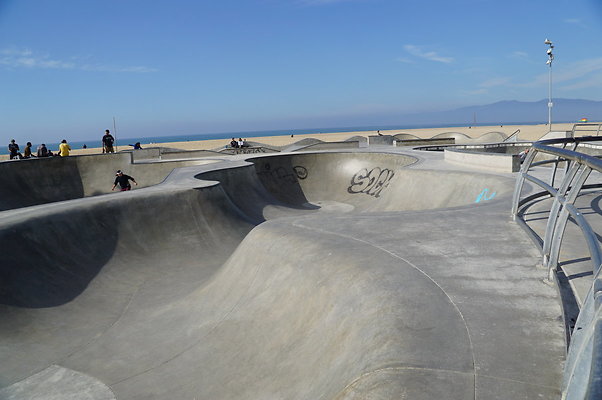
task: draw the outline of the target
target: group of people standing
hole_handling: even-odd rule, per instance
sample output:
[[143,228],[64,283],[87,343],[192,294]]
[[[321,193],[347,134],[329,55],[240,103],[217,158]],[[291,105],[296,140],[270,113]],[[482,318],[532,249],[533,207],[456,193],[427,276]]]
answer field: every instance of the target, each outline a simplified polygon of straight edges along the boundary
[[68,156],[71,150],[70,146],[64,138],[59,145],[59,150],[57,154],[53,154],[43,143],[38,146],[36,154],[32,153],[32,143],[28,141],[22,154],[20,151],[20,147],[13,138],[8,146],[9,156],[10,160],[17,159],[26,159],[34,157],[40,157],[40,158],[53,156],[55,155],[64,157]]

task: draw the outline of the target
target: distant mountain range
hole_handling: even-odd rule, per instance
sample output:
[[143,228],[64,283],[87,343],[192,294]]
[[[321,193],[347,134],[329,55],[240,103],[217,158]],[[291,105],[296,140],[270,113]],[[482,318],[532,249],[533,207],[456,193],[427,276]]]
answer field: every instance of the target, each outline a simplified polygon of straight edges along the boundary
[[[469,125],[474,124],[475,118],[477,124],[492,124],[490,125],[521,123],[548,123],[548,99],[535,102],[509,101],[502,101],[486,105],[464,107],[447,111],[407,114],[399,116],[403,124],[464,124]],[[590,121],[602,121],[602,101],[597,101],[577,99],[553,99],[552,122],[577,122],[582,118],[586,118]]]

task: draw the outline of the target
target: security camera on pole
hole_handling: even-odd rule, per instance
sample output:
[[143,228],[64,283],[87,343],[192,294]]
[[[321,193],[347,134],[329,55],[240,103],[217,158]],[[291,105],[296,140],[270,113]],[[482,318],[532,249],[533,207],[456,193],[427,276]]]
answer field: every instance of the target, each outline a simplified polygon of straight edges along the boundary
[[549,72],[549,91],[548,114],[548,119],[549,131],[553,130],[552,129],[552,109],[553,105],[552,100],[552,63],[554,58],[553,51],[554,46],[552,42],[547,38],[544,43],[550,47],[547,51],[548,59],[546,63],[550,67]]

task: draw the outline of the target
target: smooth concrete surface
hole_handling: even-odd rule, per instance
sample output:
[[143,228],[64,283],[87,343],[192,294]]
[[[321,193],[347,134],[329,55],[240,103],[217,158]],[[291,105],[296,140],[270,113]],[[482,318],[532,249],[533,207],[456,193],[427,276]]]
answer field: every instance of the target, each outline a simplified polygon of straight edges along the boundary
[[153,147],[155,148],[150,148],[134,150],[128,150],[127,153],[131,154],[131,158],[133,162],[146,161],[191,159],[205,157],[218,157],[221,155],[217,151],[203,150],[183,150],[159,147]]
[[215,162],[215,159],[189,159],[167,162],[138,163],[132,162],[133,156],[128,152],[121,153],[67,157],[36,158],[4,162],[0,162],[0,211],[53,202],[110,193],[115,177],[116,170],[121,170],[126,174],[134,177],[138,183],[140,188],[158,184],[175,168],[192,165],[201,165]]
[[520,157],[516,154],[494,153],[477,152],[453,148],[444,150],[444,157],[446,161],[457,163],[464,165],[469,165],[486,170],[491,171],[504,172],[511,173],[520,171]]
[[[54,365],[52,365],[44,370],[26,379],[15,384],[8,388],[0,389],[0,398],[7,400],[18,400],[22,399],[37,400],[114,400],[115,396],[110,389],[99,381],[95,379],[72,370]],[[56,385],[58,381],[61,385]]]
[[347,140],[342,142],[324,142],[312,144],[306,146],[293,151],[311,151],[328,150],[335,149],[339,150],[353,148],[360,148],[360,141],[351,141]]
[[53,398],[138,399],[558,399],[564,353],[564,333],[557,292],[543,282],[546,272],[536,268],[539,255],[520,228],[509,220],[510,201],[514,185],[513,174],[487,174],[445,162],[442,154],[375,146],[354,151],[235,156],[230,160],[175,169],[161,184],[133,191],[73,199],[0,212],[0,398],[39,398],[39,393],[59,393]]
[[453,138],[456,144],[484,143],[489,143],[500,142],[504,141],[508,137],[502,132],[489,132],[482,135],[478,137],[471,137],[463,133],[457,132],[445,132],[436,135],[431,138],[436,139]]
[[369,146],[378,145],[394,145],[395,137],[391,135],[384,135],[380,134],[382,135],[374,135],[368,136],[368,142]]
[[454,138],[427,139],[411,138],[406,137],[413,135],[404,134],[399,135],[395,135],[395,138],[400,137],[400,139],[396,139],[396,146],[417,146],[434,145],[432,146],[439,145],[452,145],[456,143]]

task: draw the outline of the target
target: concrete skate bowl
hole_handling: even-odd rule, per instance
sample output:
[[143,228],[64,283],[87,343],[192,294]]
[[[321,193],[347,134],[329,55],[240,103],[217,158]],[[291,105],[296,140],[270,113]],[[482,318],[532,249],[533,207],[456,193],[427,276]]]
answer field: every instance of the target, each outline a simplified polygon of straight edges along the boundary
[[[373,246],[301,226],[299,210],[311,214],[321,210],[366,212],[474,205],[477,199],[494,201],[512,191],[513,181],[476,174],[461,174],[473,183],[461,184],[459,175],[406,169],[415,159],[395,154],[300,154],[249,159],[250,164],[203,173],[197,185],[188,187],[179,180],[114,196],[88,197],[0,214],[0,249],[4,257],[0,269],[0,398],[41,398],[55,392],[64,398],[119,399],[248,399],[275,398],[298,399],[391,398],[392,392],[432,399],[444,398],[450,389],[458,399],[474,396],[473,365],[465,323],[453,304],[436,283],[404,261]],[[282,217],[255,226],[269,207],[278,207]],[[411,391],[426,384],[430,388],[422,394]],[[483,187],[492,191],[483,198]]]
[[501,132],[489,132],[482,135],[477,138],[472,138],[464,133],[456,132],[445,132],[436,135],[431,138],[433,139],[450,138],[454,138],[456,144],[484,143],[503,142],[507,137],[507,135]]
[[128,153],[66,157],[57,157],[4,162],[0,162],[0,211],[54,202],[98,195],[111,192],[116,170],[120,169],[125,173],[134,177],[138,183],[140,188],[160,183],[175,168],[191,165],[200,165],[214,162],[214,160],[192,160],[149,163],[132,163],[132,155]]
[[247,160],[255,165],[253,169],[248,167],[207,173],[198,176],[199,178],[220,181],[233,202],[256,220],[267,219],[274,215],[280,216],[277,207],[285,207],[286,212],[291,212],[291,208],[299,211],[368,212],[423,210],[473,205],[487,198],[508,196],[513,190],[512,183],[505,179],[489,175],[458,172],[421,170],[405,168],[417,161],[413,157],[383,153],[312,153],[307,154],[260,157]]

